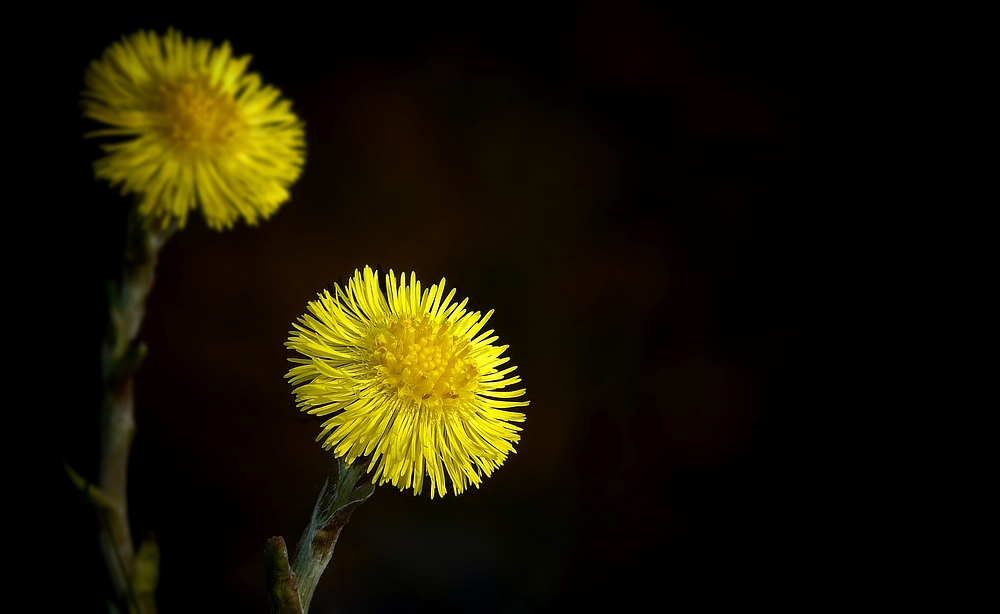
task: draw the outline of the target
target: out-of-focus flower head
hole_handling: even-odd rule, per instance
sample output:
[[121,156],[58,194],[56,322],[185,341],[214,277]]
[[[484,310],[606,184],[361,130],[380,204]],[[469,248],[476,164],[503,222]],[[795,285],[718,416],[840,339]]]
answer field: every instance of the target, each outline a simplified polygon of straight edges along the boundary
[[96,176],[139,196],[139,212],[164,225],[175,220],[182,227],[190,210],[199,206],[209,227],[216,229],[230,228],[241,217],[251,226],[273,214],[289,197],[289,186],[299,177],[304,161],[304,127],[278,89],[263,84],[258,74],[245,72],[251,56],[234,57],[228,41],[215,48],[210,41],[186,38],[171,28],[164,36],[141,30],[109,46],[99,60],[92,61],[86,72],[82,104],[85,116],[110,126],[86,135],[124,137],[118,142],[101,145],[107,155],[94,162]]

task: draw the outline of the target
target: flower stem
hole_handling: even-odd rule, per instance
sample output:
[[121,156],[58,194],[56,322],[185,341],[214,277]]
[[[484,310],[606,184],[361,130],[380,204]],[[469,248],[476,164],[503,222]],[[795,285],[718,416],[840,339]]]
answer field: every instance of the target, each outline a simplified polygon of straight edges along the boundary
[[[158,252],[176,229],[176,223],[165,228],[149,227],[135,204],[131,209],[128,220],[126,244],[122,262],[122,277],[120,287],[109,284],[108,326],[102,349],[102,370],[104,389],[101,423],[98,487],[105,496],[116,504],[109,509],[105,522],[100,522],[100,543],[102,553],[120,603],[129,603],[129,611],[138,609],[132,584],[134,573],[135,550],[128,520],[127,493],[127,476],[129,452],[135,433],[133,380],[147,349],[138,334],[144,317],[146,301],[153,285]],[[146,606],[142,614],[153,614]]]
[[[347,467],[342,458],[336,458],[332,464],[330,473],[320,493],[310,522],[298,544],[294,565],[289,569],[287,554],[283,538],[275,537],[268,541],[265,551],[265,577],[272,614],[307,614],[314,593],[320,578],[331,560],[339,536],[354,510],[368,499],[374,491],[375,486],[370,481],[356,487],[358,482],[365,473],[363,462],[357,462]],[[297,602],[289,597],[297,594]]]

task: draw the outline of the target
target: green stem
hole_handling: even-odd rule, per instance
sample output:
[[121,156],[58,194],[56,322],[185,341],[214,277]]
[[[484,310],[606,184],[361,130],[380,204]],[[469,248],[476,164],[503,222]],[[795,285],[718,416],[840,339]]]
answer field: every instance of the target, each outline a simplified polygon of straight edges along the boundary
[[[367,481],[358,487],[358,482],[365,474],[363,463],[359,461],[348,468],[341,458],[335,458],[330,473],[319,495],[310,523],[304,532],[298,545],[294,565],[289,569],[284,540],[280,537],[271,538],[265,549],[265,577],[273,614],[306,614],[320,578],[331,560],[339,536],[354,510],[369,498],[374,491],[374,485]],[[288,596],[298,594],[297,602]],[[331,475],[334,479],[331,486]]]
[[[127,493],[127,476],[129,452],[135,433],[133,378],[145,354],[145,346],[139,336],[147,299],[153,285],[158,254],[163,245],[176,229],[176,223],[163,228],[148,226],[135,204],[130,212],[123,261],[121,287],[109,286],[108,328],[102,348],[102,368],[104,384],[104,398],[102,410],[98,483],[101,492],[117,504],[108,512],[113,516],[101,525],[100,541],[102,554],[120,602],[132,604],[135,598],[131,583],[134,566],[135,549],[128,520]],[[147,607],[145,614],[152,614]]]

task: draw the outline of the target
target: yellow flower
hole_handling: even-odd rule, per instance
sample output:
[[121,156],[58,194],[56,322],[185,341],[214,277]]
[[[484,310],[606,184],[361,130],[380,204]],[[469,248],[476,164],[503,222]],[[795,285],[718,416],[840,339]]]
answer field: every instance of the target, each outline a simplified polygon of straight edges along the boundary
[[383,294],[376,274],[367,265],[362,273],[356,270],[345,289],[335,285],[333,297],[327,290],[308,305],[309,313],[300,318],[286,345],[307,357],[289,359],[298,365],[287,373],[301,409],[317,415],[336,414],[325,422],[317,440],[325,439],[323,446],[350,465],[357,457],[371,455],[367,470],[374,473],[372,483],[390,482],[401,490],[412,487],[416,496],[421,492],[425,475],[430,477],[430,496],[446,494],[445,473],[449,476],[454,494],[461,494],[470,483],[479,488],[483,474],[489,476],[513,450],[521,429],[511,422],[522,422],[525,414],[507,410],[529,402],[508,400],[522,396],[526,390],[501,390],[520,381],[513,366],[497,370],[510,359],[501,356],[508,346],[494,346],[493,330],[479,333],[493,313],[466,312],[467,299],[453,304],[454,289],[444,297],[445,280],[424,290],[413,272],[407,286],[404,274],[398,280],[391,269],[386,277],[387,294]]
[[92,132],[86,136],[135,137],[101,147],[109,154],[95,162],[95,175],[115,186],[122,184],[122,194],[137,193],[140,197],[140,213],[164,224],[174,219],[183,227],[188,211],[199,205],[209,226],[215,229],[230,228],[240,216],[252,225],[274,213],[289,197],[288,187],[299,177],[304,160],[304,127],[278,89],[263,85],[258,74],[245,72],[251,56],[233,57],[228,41],[214,49],[210,41],[185,38],[172,28],[162,37],[153,32],[139,31],[106,48],[100,60],[92,61],[86,73],[82,104],[85,116],[113,127]]

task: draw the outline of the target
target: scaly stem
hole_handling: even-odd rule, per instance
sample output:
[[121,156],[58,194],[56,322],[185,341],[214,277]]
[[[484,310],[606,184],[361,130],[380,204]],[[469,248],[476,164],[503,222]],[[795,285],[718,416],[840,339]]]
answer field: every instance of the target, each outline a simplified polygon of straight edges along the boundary
[[364,464],[359,460],[348,468],[341,458],[335,458],[330,473],[319,495],[312,518],[299,543],[293,567],[289,568],[287,553],[283,538],[275,537],[268,541],[265,550],[265,578],[272,614],[306,614],[320,578],[331,560],[339,536],[354,510],[370,497],[375,487],[369,481],[355,487],[364,474]]
[[[130,447],[135,434],[133,378],[145,354],[145,346],[138,335],[144,317],[146,301],[153,285],[158,252],[176,229],[175,223],[163,228],[149,228],[134,204],[129,216],[126,243],[122,264],[122,280],[119,288],[109,287],[109,316],[108,327],[102,349],[102,366],[104,385],[104,398],[102,411],[98,486],[102,493],[116,503],[105,522],[100,523],[100,544],[104,559],[120,602],[129,604],[129,610],[139,610],[132,586],[135,551],[128,519],[127,494],[127,475]],[[146,607],[143,614],[152,614]]]

